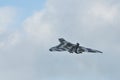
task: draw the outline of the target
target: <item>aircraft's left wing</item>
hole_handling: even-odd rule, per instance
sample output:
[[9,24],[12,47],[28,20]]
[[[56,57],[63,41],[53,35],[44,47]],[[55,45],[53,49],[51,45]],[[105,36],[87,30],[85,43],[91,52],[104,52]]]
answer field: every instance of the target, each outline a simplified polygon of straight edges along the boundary
[[49,49],[51,51],[69,51],[69,49],[70,49],[76,44],[73,44],[69,42],[62,38],[57,39],[59,40],[60,44],[56,46]]

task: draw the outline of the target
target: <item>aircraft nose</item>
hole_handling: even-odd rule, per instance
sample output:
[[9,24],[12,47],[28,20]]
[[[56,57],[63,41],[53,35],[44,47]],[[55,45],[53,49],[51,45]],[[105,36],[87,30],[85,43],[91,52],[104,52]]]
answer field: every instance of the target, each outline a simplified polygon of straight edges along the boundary
[[52,51],[52,49],[49,49],[49,51]]

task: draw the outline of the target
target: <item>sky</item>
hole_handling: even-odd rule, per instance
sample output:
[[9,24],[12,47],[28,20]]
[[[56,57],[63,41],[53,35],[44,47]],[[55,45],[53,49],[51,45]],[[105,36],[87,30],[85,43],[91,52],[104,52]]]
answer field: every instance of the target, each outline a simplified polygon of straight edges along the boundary
[[[25,0],[0,0],[0,80],[119,80],[120,78],[119,74],[120,74],[120,46],[120,37],[119,39],[120,31],[120,1],[118,0],[29,0],[31,1]],[[50,52],[48,49],[58,44],[58,38],[63,38],[70,42],[75,43],[79,42],[83,46],[88,47],[99,50],[103,52],[103,54],[94,54],[90,53],[76,54],[70,54],[67,52]]]

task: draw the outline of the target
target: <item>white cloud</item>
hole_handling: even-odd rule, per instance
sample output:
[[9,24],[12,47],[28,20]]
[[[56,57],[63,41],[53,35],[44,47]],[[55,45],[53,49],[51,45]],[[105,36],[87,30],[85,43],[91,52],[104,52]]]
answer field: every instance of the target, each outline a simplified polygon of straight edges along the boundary
[[32,16],[27,18],[24,22],[23,24],[24,28],[25,33],[26,31],[27,36],[29,36],[34,42],[34,39],[36,43],[36,41],[39,42],[44,43],[49,39],[52,37],[53,33],[52,30],[53,32],[51,24],[49,22],[48,23],[46,19],[44,19],[46,15],[44,14],[46,14],[45,11],[37,11],[39,12],[35,12]]
[[0,48],[3,48],[5,44],[4,42],[0,42]]
[[[5,76],[1,77],[3,78],[6,76],[13,80],[25,79],[38,80],[52,80],[56,79],[77,80],[81,79],[84,80],[90,80],[88,79],[97,80],[110,80],[112,74],[112,78],[118,77],[119,72],[117,72],[119,68],[120,64],[119,63],[119,37],[118,39],[119,33],[119,23],[114,23],[120,18],[116,18],[120,16],[119,15],[119,7],[114,7],[117,5],[107,5],[107,3],[102,4],[102,1],[99,3],[93,0],[91,1],[85,0],[87,1],[73,0],[48,0],[46,6],[42,11],[38,11],[34,13],[23,21],[23,26],[24,30],[23,35],[21,35],[21,32],[13,32],[7,36],[7,38],[0,43],[0,47],[7,47],[7,48],[4,52],[3,50],[4,55],[0,57],[2,65],[1,71],[2,69],[4,71],[0,74]],[[82,45],[87,47],[95,48],[103,51],[104,52],[101,56],[101,54],[84,54],[78,55],[74,54],[70,54],[66,52],[61,52],[51,53],[50,54],[49,49],[53,44],[53,46],[58,43],[57,40],[58,37],[62,37],[73,42],[78,42]],[[20,42],[20,43],[20,44],[14,47],[14,45],[18,44]],[[21,40],[21,36],[22,36],[22,40],[21,43],[20,40]],[[33,44],[37,43],[37,45]],[[42,44],[46,44],[45,46]],[[8,75],[5,74],[8,73]],[[94,3],[96,4],[91,4]],[[11,19],[10,22],[11,24]],[[117,66],[119,67],[114,67]],[[16,77],[13,76],[15,75]]]
[[[54,69],[52,69],[52,70],[56,71],[51,73],[53,74],[48,74],[49,76],[46,74],[51,72],[51,69],[49,68],[44,68],[47,69],[45,78],[46,77],[50,77],[55,75],[61,77],[65,77],[61,74],[67,75],[66,76],[70,77],[71,75],[75,77],[80,78],[78,74],[82,73],[81,69],[86,72],[84,73],[91,74],[92,74],[89,79],[93,79],[94,75],[98,76],[103,80],[111,79],[110,74],[114,75],[114,77],[117,77],[113,74],[106,71],[110,70],[115,68],[113,67],[112,67],[108,69],[105,69],[111,65],[108,64],[106,64],[111,62],[111,59],[109,59],[108,58],[111,58],[113,54],[114,55],[119,53],[119,51],[116,53],[114,53],[113,47],[117,47],[113,44],[115,44],[119,45],[118,42],[113,42],[117,39],[120,39],[114,36],[119,36],[119,24],[116,26],[117,17],[119,17],[119,7],[115,7],[118,6],[115,4],[111,5],[107,5],[110,3],[102,2],[102,1],[99,3],[95,1],[91,1],[90,5],[89,2],[90,1],[80,1],[76,0],[64,1],[63,0],[59,1],[58,0],[56,1],[50,0],[48,4],[47,5],[47,9],[44,9],[48,11],[46,15],[46,13],[43,13],[48,17],[46,18],[42,18],[46,21],[51,23],[49,24],[54,28],[53,32],[54,30],[56,34],[55,39],[56,37],[56,36],[61,37],[68,38],[72,40],[78,40],[81,44],[82,45],[84,44],[93,47],[99,47],[99,49],[103,50],[104,54],[102,56],[100,55],[95,55],[97,56],[92,55],[87,57],[83,56],[82,57],[78,56],[83,59],[82,60],[81,62],[79,60],[81,59],[78,59],[78,62],[76,62],[75,58],[77,57],[73,56],[70,58],[66,55],[64,57],[68,59],[72,59],[72,60],[64,60],[66,62],[62,63],[61,61],[61,65],[58,64],[61,68],[56,65],[58,62],[56,59],[53,65],[54,65]],[[58,60],[65,59],[59,54],[57,54],[58,58]],[[83,63],[84,68],[81,68],[81,64],[79,67],[80,68],[76,67],[80,63]],[[72,73],[72,72],[76,71],[76,75],[74,75],[75,73],[72,75]],[[72,61],[73,59],[74,65],[71,65],[71,63]],[[116,66],[120,66],[120,64],[115,64]],[[96,70],[94,70],[94,66],[96,66]],[[88,80],[84,76],[83,79]],[[90,73],[89,73],[85,70],[89,70]],[[85,66],[87,66],[92,66],[89,68]],[[109,46],[111,46],[112,47],[108,49]],[[117,60],[113,60],[113,64],[115,61]],[[70,64],[68,67],[68,61]],[[108,59],[107,61],[106,62],[106,57]],[[85,65],[88,63],[90,65]],[[70,71],[69,75],[68,72],[68,71]],[[58,68],[60,69],[62,70],[58,70]],[[34,33],[36,31],[35,29]],[[103,56],[104,58],[104,59],[102,58]],[[74,70],[70,70],[73,69],[75,69]],[[117,73],[115,72],[114,72],[115,74]],[[87,77],[89,77],[88,74]],[[67,70],[66,68],[67,65]],[[57,72],[59,73],[54,73]],[[49,7],[50,5],[50,9]],[[115,29],[114,27],[115,25]],[[86,59],[86,63],[85,61]]]
[[95,4],[91,10],[91,14],[93,14],[93,16],[100,17],[108,21],[111,20],[113,20],[114,17],[117,16],[117,11],[119,10],[115,10],[117,9],[112,6],[112,9],[110,5],[110,7],[104,5],[96,4],[96,6]]
[[21,38],[21,34],[18,32],[13,32],[15,33],[11,33],[11,34],[6,37],[8,38],[6,38],[2,41],[0,43],[0,48],[3,49],[7,50],[8,49],[12,47],[13,47],[19,43],[21,39],[19,38]]
[[8,45],[16,45],[20,40],[20,36],[21,36],[19,32],[15,32],[11,34],[8,36],[8,42],[7,40]]
[[[110,66],[108,65],[110,64],[106,64],[111,62],[110,58],[114,55],[119,53],[119,52],[118,48],[116,53],[114,53],[115,49],[113,51],[113,47],[117,47],[115,45],[117,44],[119,46],[115,41],[120,38],[116,37],[119,36],[119,24],[116,25],[116,21],[119,20],[119,7],[115,4],[110,5],[108,1],[108,3],[100,1],[101,2],[91,1],[87,1],[69,0],[71,1],[57,0],[58,1],[48,0],[47,5],[43,11],[39,11],[35,13],[30,17],[29,17],[25,20],[23,24],[25,32],[32,38],[28,39],[29,40],[35,40],[33,41],[41,44],[39,44],[40,46],[38,47],[42,48],[40,54],[40,65],[39,67],[41,68],[39,73],[40,75],[42,74],[44,79],[46,77],[52,78],[51,77],[58,76],[58,78],[64,78],[63,74],[69,77],[72,75],[72,77],[80,78],[81,76],[77,74],[83,73],[83,76],[87,74],[87,75],[87,77],[91,77],[88,79],[95,79],[94,76],[95,74],[97,79],[99,78],[103,80],[107,80],[110,79],[110,75],[107,71],[112,69],[115,67],[112,67],[108,69],[105,68]],[[48,54],[49,52],[45,50],[48,50],[51,43],[47,41],[50,40],[52,34],[54,40],[52,40],[53,43],[57,41],[56,39],[59,37],[63,37],[72,41],[76,40],[81,43],[82,46],[84,44],[92,47],[96,47],[96,49],[98,49],[103,50],[104,54],[102,55],[87,54],[87,58],[85,55],[79,56],[76,58],[73,54],[70,58],[69,53],[68,55],[64,53],[62,55],[60,54],[54,54],[54,57]],[[42,43],[46,43],[48,45],[44,47],[43,47]],[[85,77],[81,77],[86,80],[89,80]],[[117,61],[115,60],[116,59],[112,60],[113,63]],[[120,64],[115,64],[116,66],[120,66]],[[50,68],[49,68],[45,66],[50,66]],[[39,40],[37,42],[36,38],[37,39]],[[64,59],[64,61],[60,60]],[[88,74],[92,74],[90,76]],[[114,73],[117,74],[115,71]],[[107,57],[108,60],[106,60]],[[77,65],[80,64],[82,65]]]
[[7,27],[11,25],[14,21],[15,15],[16,15],[16,11],[15,8],[11,7],[0,7],[0,32],[4,32],[6,28]]
[[2,35],[5,31],[6,33],[6,29],[2,27],[0,27],[0,35]]
[[[8,30],[9,32],[8,27],[12,25],[15,21],[14,22],[16,15],[16,9],[13,7],[6,6],[4,7],[0,7],[0,35],[2,38],[1,40],[3,41],[0,41],[0,48],[5,47],[6,43],[7,45],[6,39],[7,39],[5,35],[8,34]],[[2,36],[3,36],[4,37],[2,37]]]
[[[95,3],[93,4],[89,7],[88,14],[87,18],[85,19],[87,19],[91,22],[95,24],[102,23],[100,22],[111,24],[109,23],[114,23],[114,20],[117,18],[115,17],[119,15],[118,14],[119,8],[115,5],[109,5],[101,3]],[[89,20],[93,19],[92,20],[92,21]]]

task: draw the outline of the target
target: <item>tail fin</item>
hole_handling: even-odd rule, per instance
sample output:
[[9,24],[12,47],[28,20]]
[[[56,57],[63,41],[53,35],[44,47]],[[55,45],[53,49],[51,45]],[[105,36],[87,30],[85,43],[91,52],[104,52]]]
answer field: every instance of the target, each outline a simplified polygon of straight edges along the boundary
[[58,39],[60,43],[65,43],[67,41],[63,38],[60,38]]

